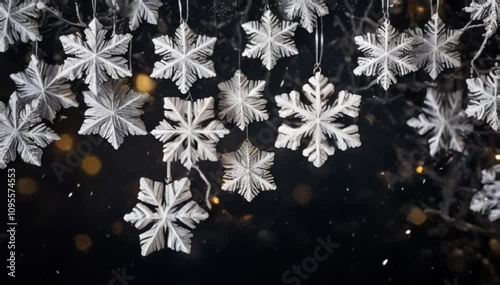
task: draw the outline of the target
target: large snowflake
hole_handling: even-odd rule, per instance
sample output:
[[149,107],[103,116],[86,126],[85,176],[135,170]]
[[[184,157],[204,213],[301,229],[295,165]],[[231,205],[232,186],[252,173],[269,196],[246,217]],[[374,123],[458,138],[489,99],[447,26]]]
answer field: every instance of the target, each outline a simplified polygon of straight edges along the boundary
[[33,54],[28,68],[21,72],[10,75],[11,79],[17,84],[17,93],[23,103],[29,103],[33,101],[37,101],[38,111],[42,117],[48,120],[53,121],[57,113],[61,108],[78,107],[76,97],[70,89],[70,84],[67,84],[63,78],[57,77],[61,71],[62,66],[56,65],[49,65],[37,59]]
[[194,82],[199,79],[206,78],[215,77],[216,75],[212,61],[207,58],[213,54],[213,50],[217,37],[199,36],[194,33],[184,21],[175,32],[175,39],[168,36],[163,36],[153,39],[155,47],[155,53],[161,55],[162,59],[156,63],[153,71],[150,77],[157,78],[172,79],[183,94],[187,93]]
[[210,97],[194,101],[187,101],[176,98],[164,98],[164,104],[166,120],[162,121],[151,133],[164,144],[163,150],[164,154],[163,161],[168,162],[179,160],[188,170],[200,160],[217,161],[216,145],[220,139],[229,132],[220,121],[214,119],[214,99]]
[[5,168],[8,162],[15,160],[18,152],[25,162],[39,166],[41,165],[41,158],[43,153],[42,149],[54,141],[59,139],[59,136],[43,123],[42,119],[36,111],[36,107],[29,105],[21,106],[17,94],[13,93],[10,98],[8,106],[6,106],[0,101],[0,168]]
[[481,78],[471,78],[466,80],[469,92],[468,95],[468,105],[465,111],[468,116],[477,118],[477,119],[486,121],[494,130],[498,130],[500,121],[499,112],[500,99],[499,95],[500,78],[497,70],[493,70],[486,76],[481,76]]
[[463,32],[459,30],[448,29],[436,12],[425,26],[425,33],[419,28],[409,31],[414,38],[413,46],[414,62],[418,68],[423,68],[430,75],[432,79],[436,79],[439,74],[446,68],[451,68],[460,67],[461,63],[460,53],[456,50],[459,43],[459,39]]
[[[141,178],[140,183],[140,191],[137,198],[143,203],[138,203],[131,213],[124,216],[125,221],[133,223],[137,229],[141,230],[151,224],[154,223],[149,229],[140,235],[142,255],[145,256],[155,251],[162,250],[165,246],[165,236],[167,236],[166,246],[174,250],[190,253],[191,247],[191,239],[193,235],[190,230],[195,228],[196,224],[208,218],[208,213],[195,202],[191,200],[192,196],[190,189],[190,180],[184,177],[180,180],[176,180],[169,184],[165,185],[160,182],[156,182],[146,178]],[[153,206],[153,210],[148,206]]]
[[89,89],[96,95],[100,86],[111,78],[116,79],[133,76],[127,66],[127,59],[121,55],[127,54],[129,43],[133,36],[129,34],[122,35],[116,34],[106,41],[106,31],[97,19],[93,19],[85,31],[85,42],[80,34],[65,35],[60,37],[61,42],[64,48],[66,54],[75,56],[66,59],[62,70],[59,76],[68,78],[70,80],[85,77],[85,83],[89,84]]
[[15,0],[0,1],[0,52],[4,52],[19,39],[25,43],[29,41],[40,41],[42,38],[38,30],[38,26],[35,20],[38,16],[38,12],[36,8],[37,0],[27,0],[23,1]]
[[148,96],[147,94],[143,94],[129,88],[127,79],[121,80],[112,80],[103,85],[101,90],[98,95],[90,91],[84,92],[84,99],[86,104],[90,107],[85,113],[86,118],[81,127],[78,133],[83,135],[92,134],[98,134],[109,141],[116,150],[123,142],[126,135],[146,135],[147,133],[145,126],[140,117],[143,113],[141,109]]
[[[338,98],[333,104],[329,104],[328,99],[334,92],[334,87],[321,73],[317,72],[314,76],[309,79],[309,84],[304,84],[303,89],[305,100],[311,105],[301,102],[300,93],[293,90],[289,95],[285,93],[276,97],[276,102],[279,108],[279,115],[283,118],[291,117],[296,118],[296,123],[289,125],[285,124],[279,127],[278,131],[279,133],[276,141],[275,146],[279,148],[287,148],[295,150],[299,147],[303,138],[310,137],[311,139],[308,146],[302,152],[305,157],[317,167],[322,166],[329,156],[334,154],[335,148],[329,144],[329,141],[334,141],[339,149],[344,150],[348,148],[359,147],[361,144],[358,132],[358,126],[352,125],[346,127],[341,123],[336,121],[341,117],[348,116],[354,118],[359,115],[359,107],[361,100],[361,96],[352,94],[345,91],[339,92]],[[298,124],[298,128],[293,126]]]
[[129,22],[129,27],[132,31],[138,28],[142,21],[146,21],[150,24],[155,25],[157,24],[158,14],[158,9],[163,5],[161,0],[133,0],[130,5],[128,12]]
[[267,101],[263,98],[263,93],[266,82],[262,81],[249,80],[240,70],[237,70],[232,78],[228,81],[222,82],[218,86],[221,92],[219,93],[220,99],[219,106],[220,110],[219,114],[220,118],[236,124],[243,131],[249,123],[256,121],[262,121],[267,120],[269,116],[266,110],[266,105]]
[[420,135],[430,134],[429,143],[430,155],[433,156],[440,151],[455,150],[461,152],[464,146],[463,135],[467,134],[472,131],[472,126],[467,122],[466,117],[462,109],[462,102],[461,97],[462,95],[460,91],[447,94],[439,94],[435,88],[428,88],[426,98],[424,102],[426,106],[421,114],[416,118],[412,118],[407,121],[408,126],[418,129]]
[[274,159],[274,153],[264,152],[255,147],[247,140],[245,140],[238,151],[222,155],[222,163],[226,171],[223,177],[221,189],[226,191],[237,192],[245,198],[250,203],[260,191],[276,190],[276,186],[273,178],[270,172]]
[[312,33],[317,24],[317,17],[321,17],[326,15],[329,13],[328,9],[323,0],[289,0],[285,5],[285,12],[288,18],[292,19],[298,16],[300,19],[301,26],[306,29],[310,33]]
[[483,188],[474,195],[471,201],[470,205],[470,209],[475,212],[488,215],[489,220],[493,222],[500,219],[500,181],[497,180],[497,175],[500,171],[500,165],[495,165],[494,167],[482,171],[482,180]]
[[376,34],[369,33],[365,36],[356,36],[355,41],[359,48],[367,57],[360,57],[358,60],[358,67],[354,70],[354,74],[358,76],[364,74],[368,76],[378,75],[377,81],[386,91],[389,86],[397,81],[396,75],[403,75],[417,70],[417,67],[413,64],[409,53],[412,48],[413,38],[409,35],[398,33],[388,20],[385,20],[377,30]]
[[242,24],[243,29],[249,37],[248,42],[242,56],[252,58],[260,58],[268,70],[271,70],[275,65],[278,59],[285,57],[289,57],[298,54],[298,51],[292,38],[294,35],[298,24],[288,21],[280,21],[274,16],[270,10],[266,10],[260,21],[253,21]]

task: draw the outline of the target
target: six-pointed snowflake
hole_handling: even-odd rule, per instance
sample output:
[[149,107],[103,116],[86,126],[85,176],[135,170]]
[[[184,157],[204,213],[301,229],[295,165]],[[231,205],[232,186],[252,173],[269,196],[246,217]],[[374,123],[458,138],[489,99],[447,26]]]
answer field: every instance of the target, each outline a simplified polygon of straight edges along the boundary
[[285,57],[289,57],[298,54],[298,51],[292,38],[294,35],[298,24],[288,21],[279,21],[277,17],[273,15],[271,11],[267,10],[263,15],[260,21],[253,21],[242,24],[243,29],[249,37],[248,42],[242,56],[252,58],[260,58],[268,70],[271,70],[275,65],[278,59]]
[[43,153],[42,149],[54,141],[59,139],[59,136],[43,123],[42,119],[36,111],[36,107],[29,104],[21,107],[17,94],[13,93],[10,97],[8,107],[0,101],[0,168],[5,168],[8,162],[15,160],[18,152],[25,162],[39,166],[41,165],[41,158]]
[[365,36],[356,36],[355,41],[359,48],[367,57],[360,57],[358,60],[358,67],[354,70],[354,74],[358,76],[364,74],[368,76],[378,75],[377,81],[386,91],[390,85],[396,82],[396,75],[403,75],[417,70],[417,67],[413,64],[409,53],[412,48],[413,38],[405,34],[398,33],[388,20],[385,20],[377,30],[376,34],[369,33]]
[[164,4],[159,0],[133,0],[130,5],[128,12],[129,22],[129,27],[132,31],[138,28],[140,24],[144,20],[150,24],[156,25],[158,17],[158,9]]
[[408,126],[418,129],[420,135],[430,134],[429,145],[430,155],[433,156],[440,151],[455,150],[461,152],[464,146],[463,135],[470,133],[473,127],[468,123],[462,108],[461,92],[455,92],[447,94],[439,94],[435,88],[428,88],[426,98],[424,102],[426,106],[423,111],[417,118],[412,118],[407,121]]
[[494,130],[498,130],[500,121],[499,112],[499,95],[500,77],[497,70],[493,70],[486,76],[481,76],[481,78],[471,78],[466,80],[469,92],[468,95],[468,105],[465,111],[468,116],[477,118],[477,119],[486,121]]
[[206,78],[215,77],[216,75],[212,61],[207,58],[213,54],[213,50],[217,37],[199,36],[194,33],[184,21],[175,32],[175,39],[168,36],[163,36],[153,39],[155,47],[155,53],[163,57],[160,61],[156,62],[151,77],[156,78],[172,79],[183,94],[187,93],[194,82],[199,79]]
[[[145,256],[155,251],[162,250],[165,246],[165,237],[167,237],[167,247],[180,252],[190,253],[191,247],[191,239],[193,235],[191,232],[199,222],[208,219],[208,213],[195,202],[191,200],[192,196],[190,189],[190,180],[184,177],[180,180],[176,180],[169,184],[165,185],[160,182],[156,182],[146,178],[141,178],[140,183],[140,191],[137,198],[143,203],[138,203],[131,213],[124,216],[125,221],[133,223],[138,230],[142,229],[153,223],[149,229],[140,235],[142,255]],[[154,208],[152,211],[148,205]]]
[[359,147],[361,144],[358,132],[358,126],[352,125],[346,127],[341,123],[336,121],[341,117],[348,116],[354,118],[359,115],[359,107],[361,100],[361,96],[352,94],[345,91],[339,92],[338,99],[332,104],[328,104],[328,97],[332,95],[334,91],[334,87],[321,73],[317,72],[314,77],[309,78],[309,84],[304,84],[303,89],[306,100],[310,105],[301,102],[300,94],[293,90],[289,95],[285,93],[276,97],[276,102],[279,108],[279,115],[283,118],[291,117],[296,118],[297,127],[285,124],[279,127],[278,131],[279,133],[276,141],[275,146],[279,148],[287,148],[295,150],[299,147],[303,138],[310,137],[311,139],[308,146],[302,152],[305,157],[317,167],[322,166],[329,156],[334,154],[335,148],[329,144],[330,140],[334,141],[339,149],[345,150],[349,147]]
[[71,80],[84,77],[85,72],[85,83],[89,84],[89,89],[96,95],[100,86],[111,78],[116,79],[133,76],[127,66],[127,59],[123,56],[128,50],[128,45],[133,35],[128,34],[122,35],[116,34],[106,41],[106,31],[97,19],[93,19],[89,26],[85,31],[86,41],[78,34],[61,36],[60,39],[66,54],[75,56],[66,58],[62,72],[58,76],[67,78]]
[[19,39],[25,43],[29,41],[40,41],[42,38],[38,31],[38,26],[35,20],[38,16],[38,12],[36,8],[37,0],[26,0],[22,1],[16,0],[7,0],[6,4],[4,0],[0,2],[0,52],[4,52]]
[[495,165],[494,167],[482,171],[482,180],[483,188],[474,195],[471,201],[470,205],[470,209],[475,212],[478,212],[484,215],[488,215],[489,220],[493,222],[500,219],[500,181],[497,181],[497,175],[500,171],[500,165]]
[[326,15],[329,13],[328,9],[323,0],[288,0],[288,3],[285,4],[285,12],[288,18],[292,19],[298,16],[300,19],[301,26],[306,29],[310,33],[312,33],[317,24],[317,17],[321,17]]
[[38,111],[42,117],[48,120],[53,121],[57,113],[61,108],[78,107],[76,97],[70,89],[70,84],[67,84],[63,78],[58,77],[62,67],[57,65],[49,65],[37,59],[36,56],[32,55],[30,64],[26,70],[15,74],[10,75],[11,79],[17,84],[17,93],[23,103],[27,104],[33,101],[37,101]]
[[266,82],[250,80],[239,70],[237,70],[232,78],[228,81],[220,83],[218,87],[221,92],[219,93],[220,99],[219,106],[220,110],[219,114],[220,118],[236,124],[243,131],[249,123],[256,121],[262,121],[267,120],[269,116],[265,109],[267,101],[263,97],[263,93]]
[[176,98],[164,98],[164,104],[166,120],[162,121],[151,133],[164,144],[163,150],[164,154],[163,161],[168,162],[179,160],[188,170],[200,160],[217,161],[216,145],[220,139],[229,132],[220,121],[214,119],[214,99],[210,97],[194,101],[187,101]]
[[245,140],[238,151],[230,153],[222,154],[222,163],[226,171],[223,177],[221,189],[226,191],[237,192],[245,198],[250,203],[260,191],[276,190],[276,186],[273,178],[270,172],[274,159],[274,153],[264,152],[255,147],[247,140]]
[[436,12],[425,26],[425,33],[419,28],[413,31],[409,31],[414,38],[413,46],[414,62],[418,68],[423,68],[430,75],[432,79],[436,79],[439,74],[446,68],[453,68],[461,66],[461,61],[460,54],[457,50],[459,39],[463,32],[459,30],[448,29]]
[[127,79],[120,80],[112,80],[104,84],[99,94],[97,95],[90,91],[84,92],[84,99],[86,104],[90,107],[85,113],[86,118],[81,127],[78,133],[83,135],[92,134],[98,134],[109,141],[116,150],[123,142],[125,136],[129,135],[146,135],[147,133],[145,126],[140,117],[143,113],[141,109],[149,95],[143,94],[129,88]]

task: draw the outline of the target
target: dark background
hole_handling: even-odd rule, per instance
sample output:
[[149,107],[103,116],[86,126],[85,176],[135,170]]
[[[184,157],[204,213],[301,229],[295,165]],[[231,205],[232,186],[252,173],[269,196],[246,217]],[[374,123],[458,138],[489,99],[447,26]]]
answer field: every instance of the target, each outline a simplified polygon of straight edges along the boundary
[[[476,130],[466,141],[467,147],[463,154],[449,153],[430,159],[425,139],[406,126],[406,120],[418,113],[431,78],[421,71],[404,77],[386,93],[379,85],[370,86],[371,78],[352,76],[358,55],[353,36],[375,31],[376,23],[382,16],[379,0],[327,1],[331,13],[323,19],[325,44],[322,70],[339,91],[345,89],[363,96],[359,125],[362,144],[360,148],[338,151],[318,170],[297,151],[273,148],[277,128],[281,123],[274,100],[275,95],[300,89],[312,74],[315,56],[314,35],[301,28],[297,30],[295,40],[300,53],[296,56],[279,60],[273,71],[267,71],[258,59],[241,58],[241,68],[249,78],[267,81],[265,96],[268,101],[269,121],[249,125],[249,136],[252,143],[262,149],[276,153],[273,171],[278,191],[261,193],[250,204],[237,194],[219,191],[222,169],[220,163],[201,162],[200,166],[211,182],[220,201],[210,212],[210,217],[195,228],[191,255],[165,249],[145,257],[140,256],[139,231],[121,219],[136,205],[140,177],[147,177],[157,181],[164,181],[166,164],[162,162],[162,144],[151,136],[129,136],[117,151],[106,140],[92,147],[90,152],[102,161],[102,170],[95,176],[88,176],[76,165],[60,182],[53,168],[54,162],[65,164],[78,145],[89,141],[89,137],[77,135],[86,108],[81,93],[86,87],[81,80],[72,83],[81,107],[61,111],[53,126],[57,133],[70,135],[75,142],[73,150],[66,152],[51,145],[45,149],[41,168],[27,164],[18,159],[7,167],[16,169],[17,179],[28,178],[36,180],[36,192],[17,191],[17,284],[126,284],[114,279],[119,269],[134,277],[128,284],[281,284],[283,273],[313,254],[318,238],[330,239],[341,245],[301,284],[458,284],[498,284],[499,252],[492,241],[499,237],[498,226],[467,210],[472,194],[459,192],[458,188],[479,189],[480,170],[493,165],[497,142],[494,133],[481,123],[475,122]],[[195,1],[189,2],[189,25],[196,33],[218,37],[213,58],[218,77],[196,81],[190,92],[194,99],[217,95],[217,83],[230,79],[238,66],[238,57],[245,43],[245,34],[239,27],[242,22],[259,19],[265,6],[264,1],[238,0]],[[164,34],[172,35],[179,24],[178,1],[164,1],[158,26],[144,24],[133,33],[133,73],[150,73],[156,59],[152,38]],[[83,30],[65,24],[48,13],[41,18],[41,29],[44,39],[39,45],[38,55],[50,64],[63,63],[64,55],[58,36]],[[464,90],[464,81],[469,73],[469,61],[481,43],[483,30],[479,28],[465,32],[462,38],[463,69],[445,71],[437,80],[440,90]],[[15,86],[8,76],[24,69],[34,48],[31,44],[18,44],[0,55],[1,100],[6,103]],[[398,29],[423,26],[429,17],[429,2],[403,0],[391,10],[390,18]],[[157,126],[163,115],[162,97],[184,97],[170,80],[158,80],[153,101],[145,105],[143,119],[149,132]],[[469,1],[442,1],[441,14],[450,27],[459,28],[466,24],[469,16],[461,10]],[[228,124],[231,133],[222,139],[218,146],[220,152],[235,151],[245,138],[245,133]],[[202,203],[205,187],[196,172],[189,174],[180,165],[174,164],[174,179],[188,175],[192,179],[194,198]],[[54,0],[49,3],[67,19],[77,21],[73,0]],[[484,69],[491,68],[496,52],[496,42],[493,38],[478,65]],[[105,1],[98,1],[98,18],[109,28],[112,24],[112,12]],[[76,1],[80,7],[84,21],[91,22],[91,1]],[[268,1],[273,12],[283,18],[277,1]],[[118,20],[117,32],[128,32],[126,21]],[[467,229],[463,223],[474,225],[485,231]],[[415,172],[417,165],[423,165],[425,170],[421,175]],[[444,215],[432,215],[434,209],[441,209]],[[0,246],[6,257],[4,239]]]

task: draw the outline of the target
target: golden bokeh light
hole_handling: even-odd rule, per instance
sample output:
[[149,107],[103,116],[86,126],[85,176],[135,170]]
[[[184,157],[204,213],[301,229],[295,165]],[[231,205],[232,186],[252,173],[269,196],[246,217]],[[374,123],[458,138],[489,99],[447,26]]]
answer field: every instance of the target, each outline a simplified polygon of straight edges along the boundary
[[247,214],[243,215],[242,219],[243,221],[247,221],[247,222],[252,220],[253,219],[253,215],[251,214]]
[[81,163],[81,167],[84,172],[88,175],[93,176],[97,175],[100,171],[102,167],[102,165],[101,161],[97,156],[93,155],[88,155],[83,158],[83,159]]
[[421,165],[420,165],[416,167],[416,173],[421,174],[423,173],[424,169],[425,168]]
[[142,73],[138,73],[134,78],[134,89],[139,92],[151,94],[155,90],[156,86],[155,80],[151,79],[149,75]]
[[55,146],[59,149],[63,151],[68,151],[72,149],[74,143],[73,139],[70,135],[66,134],[61,134],[59,135],[60,139],[56,141],[55,142]]
[[88,252],[92,246],[92,241],[90,237],[86,234],[80,234],[74,237],[75,244],[75,247],[79,250],[83,252]]
[[500,161],[500,154],[496,154],[495,157],[496,160],[499,161]]
[[302,205],[308,204],[310,202],[312,194],[312,190],[310,186],[305,184],[297,184],[293,190],[292,194],[293,198],[297,204]]
[[210,199],[210,203],[213,205],[219,205],[220,203],[220,199],[216,196],[211,196]]
[[113,235],[118,236],[122,234],[123,230],[123,225],[121,221],[116,221],[112,223],[111,228]]
[[413,207],[409,212],[407,216],[407,220],[411,223],[415,225],[421,225],[427,220],[427,216],[426,213],[419,208],[417,207]]
[[492,252],[497,255],[500,255],[500,241],[494,238],[493,238],[489,240],[489,246]]
[[23,195],[29,196],[34,194],[38,189],[38,181],[31,177],[23,177],[18,179],[16,183],[17,191],[19,193]]

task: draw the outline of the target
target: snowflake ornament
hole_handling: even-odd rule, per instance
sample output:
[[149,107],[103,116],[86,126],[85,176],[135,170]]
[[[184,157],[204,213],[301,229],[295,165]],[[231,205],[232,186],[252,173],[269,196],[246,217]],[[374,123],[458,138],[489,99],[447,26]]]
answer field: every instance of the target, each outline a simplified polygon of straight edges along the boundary
[[123,56],[127,53],[129,43],[133,36],[129,34],[122,35],[116,34],[106,41],[106,35],[108,31],[104,29],[98,20],[94,18],[85,31],[85,41],[79,33],[70,35],[61,36],[60,40],[67,55],[73,55],[65,60],[63,69],[58,76],[73,80],[84,77],[85,73],[85,81],[89,86],[90,91],[97,95],[100,86],[111,78],[118,79],[132,76],[127,64],[127,59]]
[[40,41],[42,38],[38,30],[38,25],[35,21],[38,17],[37,0],[25,0],[23,1],[15,0],[0,1],[0,52],[5,52],[13,44],[20,39],[24,43],[30,41]]
[[130,5],[128,12],[129,23],[129,27],[132,31],[138,28],[141,22],[145,21],[150,24],[155,25],[157,24],[158,16],[158,9],[164,4],[159,0],[133,0]]
[[288,0],[284,8],[286,14],[289,19],[294,19],[295,17],[299,17],[301,26],[306,29],[309,33],[313,32],[317,25],[317,17],[321,17],[330,14],[327,7],[323,0]]
[[199,79],[215,77],[216,75],[212,61],[208,59],[212,54],[217,39],[216,37],[200,36],[196,35],[184,21],[175,32],[175,39],[168,36],[163,36],[153,39],[155,47],[155,53],[162,56],[161,60],[156,62],[151,77],[156,78],[172,79],[183,94],[187,93],[194,82]]
[[360,57],[358,60],[358,67],[354,70],[354,74],[358,76],[364,74],[368,76],[378,75],[377,81],[386,91],[391,85],[396,82],[396,75],[404,75],[417,70],[417,67],[413,64],[409,54],[412,49],[413,38],[409,35],[398,33],[388,20],[386,19],[377,30],[376,34],[369,33],[364,36],[356,36],[355,41],[359,48],[367,57]]
[[239,70],[237,70],[232,78],[228,81],[223,82],[218,85],[220,98],[219,107],[220,108],[219,117],[237,125],[243,131],[251,122],[255,122],[267,120],[269,116],[266,110],[266,105],[267,101],[263,98],[263,93],[266,82],[250,80]]
[[85,103],[90,107],[85,113],[86,118],[81,127],[78,133],[82,135],[97,134],[106,139],[116,150],[123,142],[126,135],[148,135],[145,126],[140,117],[144,113],[141,109],[149,95],[141,93],[129,88],[127,79],[120,80],[112,80],[103,85],[99,94],[95,95],[92,91],[83,92]]
[[242,24],[243,29],[249,37],[246,47],[242,54],[242,56],[250,58],[260,58],[267,69],[270,70],[274,67],[278,59],[285,57],[289,57],[298,54],[298,51],[292,38],[294,35],[298,24],[288,21],[280,21],[270,10],[266,10],[260,20],[261,21],[253,21]]
[[217,161],[216,145],[220,139],[229,132],[220,121],[214,119],[214,99],[210,97],[192,101],[187,101],[176,98],[164,98],[164,104],[166,120],[162,121],[151,133],[164,144],[163,150],[164,154],[163,161],[165,162],[180,161],[188,170],[200,160]]
[[[191,249],[191,239],[193,235],[191,232],[199,222],[208,219],[208,213],[195,202],[191,200],[192,196],[190,189],[190,180],[187,178],[176,180],[166,185],[160,182],[156,182],[146,178],[141,178],[140,183],[140,191],[137,198],[142,202],[138,203],[131,213],[124,216],[124,220],[134,224],[137,229],[141,230],[151,224],[153,224],[150,228],[140,235],[142,252],[143,257],[153,252],[165,248],[165,237],[167,237],[166,246],[171,249],[184,252],[189,254]],[[150,206],[154,208],[153,211]]]
[[463,32],[464,31],[458,30],[448,29],[439,16],[437,12],[431,16],[430,21],[426,24],[424,33],[419,27],[415,30],[410,30],[409,32],[415,39],[413,43],[414,64],[419,68],[423,68],[430,75],[432,79],[436,79],[439,74],[446,68],[453,68],[461,66],[461,61],[460,54],[457,50],[459,43],[459,39]]
[[460,91],[447,94],[439,94],[435,88],[428,88],[426,98],[424,102],[426,106],[418,117],[409,119],[406,123],[411,127],[417,129],[420,135],[430,134],[429,143],[430,155],[434,156],[440,151],[454,150],[460,152],[464,149],[463,136],[472,131],[472,126],[467,122],[467,118],[462,110],[462,102],[461,97],[462,95]]
[[497,180],[497,175],[500,171],[500,165],[495,165],[494,167],[482,171],[482,180],[483,188],[474,195],[469,206],[472,211],[480,213],[484,215],[488,215],[489,220],[493,222],[500,219],[500,181]]
[[238,151],[225,154],[222,154],[222,162],[223,166],[226,170],[222,180],[222,184],[221,189],[226,191],[237,192],[245,198],[250,203],[260,191],[276,190],[274,179],[270,172],[272,166],[274,161],[274,153],[262,151],[255,147],[247,140],[245,140]]
[[484,35],[485,38],[489,38],[495,34],[498,28],[499,16],[500,18],[499,12],[500,2],[497,0],[473,0],[470,5],[464,8],[466,12],[471,14],[471,19],[475,21],[483,21],[486,31]]
[[279,110],[280,117],[285,118],[292,117],[296,119],[293,124],[288,125],[284,124],[278,128],[279,133],[275,145],[278,148],[287,148],[295,150],[299,147],[303,138],[310,137],[311,139],[308,146],[303,150],[302,154],[318,168],[324,164],[328,157],[333,155],[335,151],[335,147],[331,146],[329,141],[334,141],[340,150],[345,150],[349,148],[359,147],[361,144],[358,132],[358,126],[354,125],[344,127],[344,124],[337,122],[338,119],[345,116],[356,118],[359,114],[359,106],[361,102],[361,96],[353,94],[343,91],[339,92],[338,98],[333,104],[329,104],[328,97],[332,95],[334,91],[334,86],[321,73],[317,72],[314,76],[309,79],[309,83],[303,86],[304,98],[306,102],[311,104],[306,104],[301,101],[299,92],[293,91],[289,94],[283,94],[275,97]]
[[41,166],[41,158],[43,153],[42,149],[54,141],[59,139],[59,136],[43,123],[41,117],[36,111],[37,107],[30,104],[21,106],[18,96],[15,92],[10,96],[8,106],[6,106],[0,101],[0,168],[4,169],[8,163],[15,160],[18,152],[23,161],[37,166]]
[[466,80],[469,92],[468,95],[468,105],[465,111],[469,117],[474,117],[480,120],[486,121],[496,132],[499,127],[500,118],[499,113],[499,96],[500,78],[497,70],[493,70],[486,76],[482,76],[479,78],[471,78]]
[[49,65],[37,59],[36,56],[32,55],[30,64],[24,71],[10,75],[11,79],[16,83],[17,89],[17,93],[22,103],[27,104],[37,100],[38,111],[43,118],[53,122],[57,112],[61,110],[61,108],[78,107],[76,97],[70,89],[70,84],[67,84],[64,79],[58,76],[62,70],[62,66],[56,65]]

